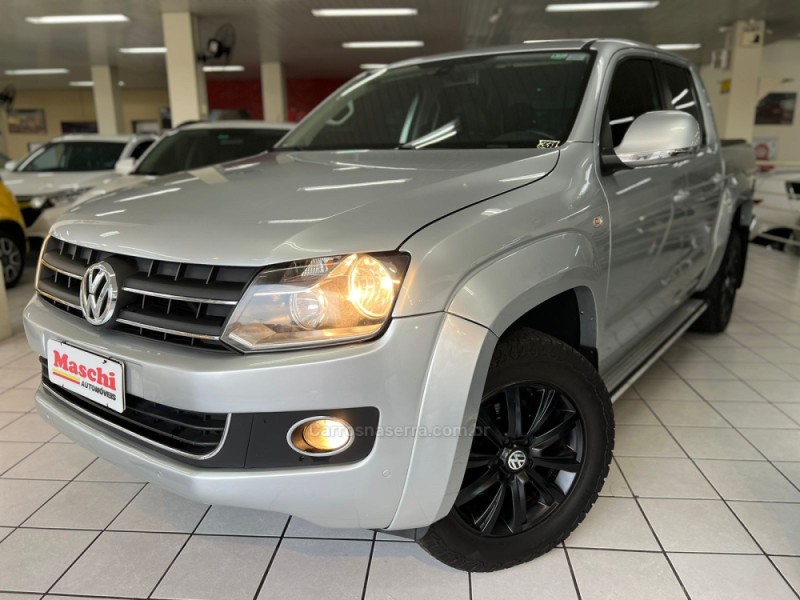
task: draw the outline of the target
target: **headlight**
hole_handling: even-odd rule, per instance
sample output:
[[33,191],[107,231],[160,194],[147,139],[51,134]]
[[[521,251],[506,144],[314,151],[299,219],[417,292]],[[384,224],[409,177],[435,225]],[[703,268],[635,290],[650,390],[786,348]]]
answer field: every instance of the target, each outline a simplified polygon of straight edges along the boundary
[[345,256],[325,257],[268,268],[261,272],[247,290],[231,317],[222,338],[227,343],[245,352],[261,351],[341,343],[367,339],[378,334],[387,322],[393,307],[409,261],[408,254],[396,253],[392,254],[353,254]]

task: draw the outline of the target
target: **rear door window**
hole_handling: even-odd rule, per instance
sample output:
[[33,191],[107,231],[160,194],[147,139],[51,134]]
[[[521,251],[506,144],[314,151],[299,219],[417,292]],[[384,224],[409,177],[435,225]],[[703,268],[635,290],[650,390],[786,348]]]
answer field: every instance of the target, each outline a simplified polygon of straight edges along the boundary
[[691,72],[687,68],[664,62],[662,68],[664,76],[665,86],[669,97],[670,109],[682,111],[692,115],[698,122],[702,130],[704,129],[702,115],[699,104],[698,99]]

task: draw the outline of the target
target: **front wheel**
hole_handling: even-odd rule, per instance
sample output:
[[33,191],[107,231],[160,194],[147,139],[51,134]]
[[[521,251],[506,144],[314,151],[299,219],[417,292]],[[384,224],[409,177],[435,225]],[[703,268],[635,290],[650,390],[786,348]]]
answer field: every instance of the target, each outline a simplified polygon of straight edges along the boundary
[[576,350],[551,336],[529,329],[519,329],[501,340],[492,359],[465,475],[453,507],[446,517],[430,526],[418,543],[435,558],[455,568],[472,571],[492,571],[510,567],[544,554],[567,537],[583,519],[595,501],[608,472],[613,446],[613,416],[609,394],[594,367]]
[[5,286],[9,289],[15,286],[21,278],[24,268],[24,249],[20,247],[17,241],[0,230],[0,267],[3,271]]

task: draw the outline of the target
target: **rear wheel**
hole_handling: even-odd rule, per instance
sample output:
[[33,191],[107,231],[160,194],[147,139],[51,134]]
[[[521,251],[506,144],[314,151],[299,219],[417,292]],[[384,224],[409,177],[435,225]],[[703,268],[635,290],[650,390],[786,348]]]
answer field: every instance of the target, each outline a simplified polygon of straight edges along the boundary
[[2,267],[5,284],[7,288],[12,288],[18,283],[22,275],[24,268],[24,250],[19,245],[18,241],[4,232],[0,231],[0,269]]
[[453,507],[445,518],[430,526],[418,543],[439,560],[455,568],[472,571],[490,571],[506,568],[535,558],[562,541],[582,520],[594,502],[607,474],[613,447],[613,418],[609,394],[595,369],[580,353],[559,340],[531,329],[520,329],[501,341],[492,360],[464,479]]
[[731,232],[722,263],[716,275],[702,295],[707,304],[707,309],[692,326],[693,331],[708,333],[720,333],[725,330],[731,318],[737,290],[739,286],[745,253],[743,236],[735,229]]

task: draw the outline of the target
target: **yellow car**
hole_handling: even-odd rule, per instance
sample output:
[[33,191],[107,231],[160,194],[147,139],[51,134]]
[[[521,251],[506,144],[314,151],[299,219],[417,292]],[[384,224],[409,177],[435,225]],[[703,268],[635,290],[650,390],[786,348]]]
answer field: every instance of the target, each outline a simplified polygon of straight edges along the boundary
[[0,264],[7,289],[13,287],[19,282],[24,269],[26,248],[27,248],[24,220],[16,200],[4,183],[0,180]]

